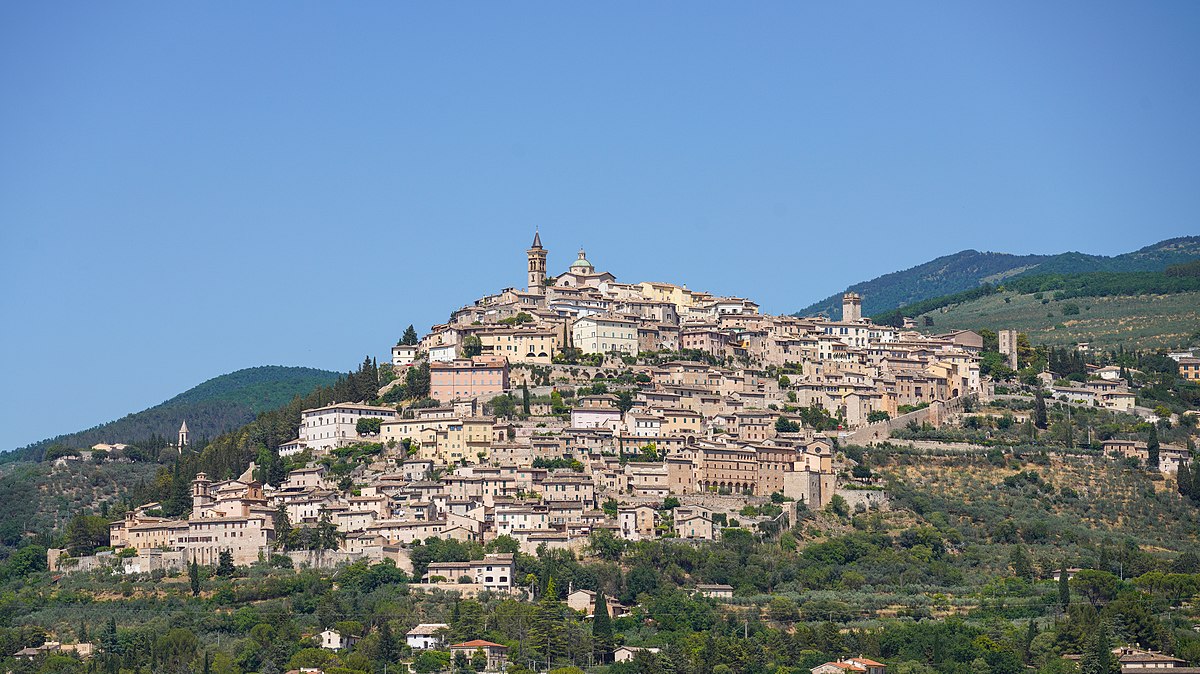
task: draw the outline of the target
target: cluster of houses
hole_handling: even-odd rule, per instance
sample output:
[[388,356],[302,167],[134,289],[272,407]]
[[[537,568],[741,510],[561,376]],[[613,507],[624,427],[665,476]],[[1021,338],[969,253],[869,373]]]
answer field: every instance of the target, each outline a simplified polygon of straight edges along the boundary
[[[393,348],[395,369],[428,361],[434,407],[408,408],[342,402],[303,411],[297,437],[277,448],[281,456],[304,455],[311,460],[275,486],[256,481],[253,466],[237,479],[214,482],[202,473],[192,483],[192,511],[186,519],[163,518],[156,504],[143,504],[112,525],[109,558],[68,560],[51,550],[52,567],[83,569],[117,560],[127,572],[177,567],[191,560],[214,565],[224,551],[238,564],[250,564],[277,550],[275,522],[281,511],[293,527],[312,527],[325,518],[338,530],[339,550],[308,563],[387,557],[406,567],[408,546],[431,537],[483,542],[507,535],[528,553],[541,547],[579,549],[599,529],[631,542],[666,536],[695,541],[714,540],[725,526],[762,526],[772,515],[741,516],[744,505],[772,498],[788,507],[823,508],[838,489],[833,438],[923,404],[944,404],[967,395],[987,396],[978,376],[982,337],[968,330],[935,336],[874,324],[861,316],[861,297],[847,292],[840,321],[763,315],[751,300],[714,295],[664,283],[621,284],[612,273],[597,271],[582,252],[565,273],[549,278],[539,234],[527,252],[528,288],[504,290],[456,311],[416,344]],[[582,385],[616,373],[624,377],[620,396],[591,389],[554,406],[525,398],[522,413],[499,417],[488,413],[492,399],[523,386]],[[430,572],[438,581],[505,590],[514,580],[479,560]],[[382,448],[346,474],[328,475],[320,459],[361,442]],[[1116,372],[1101,371],[1085,388],[1098,404],[1122,407],[1129,395]],[[820,433],[807,426],[798,410],[814,405],[834,414],[842,430]],[[569,352],[604,354],[602,368],[567,365],[554,359]],[[711,357],[666,362],[634,356],[663,349]],[[1188,459],[1186,451],[1164,446],[1159,464],[1169,472]],[[1110,450],[1132,456],[1146,453],[1144,445],[1116,440]],[[1015,354],[1016,334],[1004,330],[1000,346]],[[674,508],[661,507],[669,496],[679,501]]]
[[[855,292],[844,295],[841,320],[761,314],[755,302],[739,297],[717,296],[675,284],[651,282],[620,283],[612,273],[597,271],[582,251],[566,272],[554,277],[546,276],[547,252],[537,234],[526,254],[528,281],[526,289],[511,288],[483,297],[451,314],[449,322],[434,326],[419,344],[394,346],[392,362],[397,369],[410,366],[422,357],[430,363],[431,397],[444,402],[494,396],[532,379],[535,366],[548,366],[565,353],[629,356],[644,352],[683,351],[703,353],[717,362],[735,364],[721,393],[734,394],[744,408],[765,408],[772,398],[795,399],[795,404],[843,411],[848,426],[862,424],[873,411],[896,415],[898,407],[960,396],[980,390],[978,355],[983,339],[967,331],[932,338],[914,331],[875,324],[861,316],[861,299]],[[744,380],[769,367],[789,368],[788,396]],[[663,390],[692,386],[691,382],[667,383]],[[467,356],[466,343],[476,345]]]
[[[608,272],[597,272],[582,252],[565,274],[546,276],[546,251],[537,235],[527,254],[529,287],[486,297],[460,310],[416,344],[393,348],[394,368],[429,362],[431,395],[441,406],[418,409],[343,403],[303,411],[297,438],[278,447],[281,457],[305,453],[312,461],[274,486],[256,481],[253,466],[237,479],[214,482],[201,473],[192,484],[192,510],[186,519],[162,518],[156,503],[133,509],[111,528],[112,555],[128,572],[170,568],[194,559],[208,565],[228,551],[236,564],[250,564],[275,551],[275,514],[282,509],[292,526],[308,527],[327,517],[341,534],[337,559],[389,557],[404,565],[407,545],[432,537],[487,542],[499,536],[513,537],[523,550],[581,547],[600,528],[631,541],[667,536],[700,541],[716,539],[725,525],[758,526],[772,517],[738,515],[749,498],[819,508],[830,502],[837,487],[832,438],[807,427],[797,409],[816,405],[832,413],[846,430],[867,425],[872,414],[979,394],[979,335],[965,331],[936,337],[874,324],[861,316],[861,297],[846,294],[841,321],[762,315],[754,302],[660,283],[621,284]],[[487,414],[492,397],[552,379],[578,385],[593,381],[601,369],[553,363],[568,351],[605,354],[606,370],[627,376],[624,394],[570,395],[556,410],[541,402],[507,419]],[[318,462],[341,447],[370,442],[384,447],[350,475],[351,490]],[[513,578],[471,567],[435,574],[453,582],[503,587]],[[667,349],[711,357],[662,363],[633,357],[640,352]],[[81,569],[110,560],[59,559],[55,550],[51,565]],[[659,506],[671,495],[681,501],[669,511]]]

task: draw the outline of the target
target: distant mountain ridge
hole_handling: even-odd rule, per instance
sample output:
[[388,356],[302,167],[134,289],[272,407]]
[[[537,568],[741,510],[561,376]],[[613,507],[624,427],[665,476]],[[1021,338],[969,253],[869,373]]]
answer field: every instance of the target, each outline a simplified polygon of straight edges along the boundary
[[81,431],[47,439],[3,455],[3,460],[36,459],[52,444],[62,444],[71,448],[89,447],[97,443],[137,442],[156,435],[174,439],[181,423],[186,420],[193,439],[211,437],[246,424],[261,412],[281,407],[298,395],[303,396],[319,386],[331,385],[340,375],[336,372],[304,367],[262,366],[244,369],[210,379],[164,402],[142,411]]
[[[929,262],[852,285],[846,289],[862,295],[862,315],[874,315],[895,309],[923,300],[968,290],[986,282],[995,284],[1011,277],[1056,273],[1065,274],[1102,271],[1121,272],[1144,271],[1160,271],[1171,265],[1200,259],[1200,235],[1169,239],[1128,253],[1115,256],[1092,255],[1078,252],[1069,252],[1056,255],[1024,255],[966,250],[937,258]],[[797,317],[824,314],[833,318],[841,317],[841,291],[796,312]]]

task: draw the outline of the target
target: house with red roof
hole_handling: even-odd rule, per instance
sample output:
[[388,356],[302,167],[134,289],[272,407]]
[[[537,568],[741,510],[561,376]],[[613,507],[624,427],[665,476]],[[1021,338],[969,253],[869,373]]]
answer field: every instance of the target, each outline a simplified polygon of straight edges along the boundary
[[853,658],[847,658],[839,661],[824,663],[811,669],[812,674],[885,674],[887,665],[861,656]]
[[478,651],[482,651],[487,659],[486,671],[503,671],[506,664],[508,647],[481,639],[477,639],[457,644],[451,644],[450,649],[452,658],[462,651],[469,660]]

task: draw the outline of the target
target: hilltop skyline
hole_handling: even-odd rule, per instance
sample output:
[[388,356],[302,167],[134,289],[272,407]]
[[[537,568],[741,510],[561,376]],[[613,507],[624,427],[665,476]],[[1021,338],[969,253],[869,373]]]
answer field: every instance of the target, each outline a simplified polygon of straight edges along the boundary
[[622,278],[663,280],[757,300],[767,312],[790,312],[857,282],[965,249],[1049,254],[1072,250],[1111,255],[1196,231],[1200,100],[1197,74],[1178,65],[1196,61],[1200,9],[1189,3],[1014,5],[1003,7],[798,7],[782,3],[758,6],[755,13],[543,6],[523,13],[485,7],[463,14],[446,8],[342,7],[9,6],[0,10],[0,82],[11,101],[0,113],[0,272],[9,327],[0,338],[9,390],[0,417],[0,449],[12,448],[151,406],[217,374],[270,363],[347,370],[395,339],[409,322],[426,328],[482,292],[522,284],[523,250],[536,227],[551,252],[550,269],[564,270],[582,244],[593,261]]

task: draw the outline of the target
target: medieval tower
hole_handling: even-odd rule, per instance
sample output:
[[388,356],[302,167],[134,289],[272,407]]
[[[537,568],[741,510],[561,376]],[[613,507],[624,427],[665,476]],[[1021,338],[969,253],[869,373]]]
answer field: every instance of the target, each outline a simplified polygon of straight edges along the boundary
[[536,232],[531,248],[527,250],[528,272],[528,293],[541,295],[545,293],[544,281],[546,277],[547,265],[547,252],[542,246],[540,240],[540,233]]
[[846,292],[843,297],[843,301],[842,322],[859,322],[861,319],[861,297],[857,293],[851,292]]

